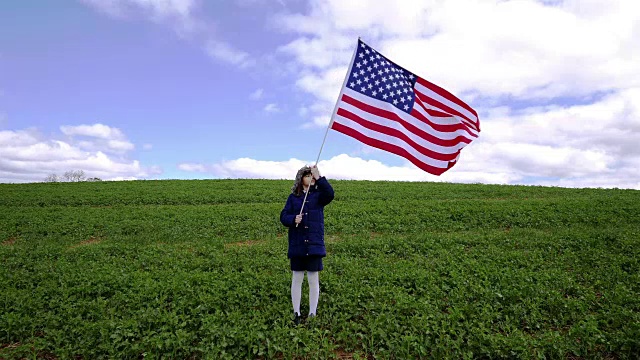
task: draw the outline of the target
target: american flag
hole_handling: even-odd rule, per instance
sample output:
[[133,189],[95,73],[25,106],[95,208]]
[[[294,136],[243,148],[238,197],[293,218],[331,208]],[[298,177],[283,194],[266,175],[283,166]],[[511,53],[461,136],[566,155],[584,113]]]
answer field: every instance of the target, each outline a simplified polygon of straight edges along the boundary
[[424,171],[439,176],[456,164],[462,148],[478,137],[480,130],[479,121],[476,111],[449,92],[395,64],[359,39],[358,44],[333,115],[330,128],[356,139],[368,145],[402,156]]

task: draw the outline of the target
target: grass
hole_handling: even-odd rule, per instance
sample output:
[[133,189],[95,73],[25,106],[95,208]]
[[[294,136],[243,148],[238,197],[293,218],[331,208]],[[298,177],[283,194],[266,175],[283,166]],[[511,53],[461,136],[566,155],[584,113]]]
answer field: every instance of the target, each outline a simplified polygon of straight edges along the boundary
[[[292,327],[286,233],[278,218],[290,187],[290,181],[240,180],[194,180],[0,185],[0,358],[87,359],[188,358],[192,359],[281,358],[361,358],[637,359],[640,351],[640,192],[633,190],[350,181],[332,181],[337,197],[325,210],[327,251],[317,318],[301,327]],[[303,312],[308,300],[303,290]]]

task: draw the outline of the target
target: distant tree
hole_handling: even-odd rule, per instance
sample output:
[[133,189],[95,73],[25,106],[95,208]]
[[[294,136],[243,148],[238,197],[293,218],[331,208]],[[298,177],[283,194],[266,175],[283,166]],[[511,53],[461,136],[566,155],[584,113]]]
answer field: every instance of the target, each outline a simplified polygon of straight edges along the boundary
[[85,179],[85,174],[83,170],[74,170],[72,171],[68,171],[64,173],[63,177],[65,181],[72,182],[77,182],[84,181]]
[[102,181],[102,179],[97,177],[91,177],[93,178],[88,178],[85,180],[89,182]]
[[50,174],[45,178],[45,182],[59,182],[60,180],[57,174],[53,173],[51,174]]

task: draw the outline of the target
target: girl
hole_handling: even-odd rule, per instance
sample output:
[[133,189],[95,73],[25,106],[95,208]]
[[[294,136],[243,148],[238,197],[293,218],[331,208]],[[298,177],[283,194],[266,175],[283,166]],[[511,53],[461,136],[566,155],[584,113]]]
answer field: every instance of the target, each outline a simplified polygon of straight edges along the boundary
[[[322,258],[326,256],[324,240],[324,207],[334,199],[334,190],[325,177],[321,176],[316,165],[311,167],[305,166],[298,171],[292,190],[280,215],[280,220],[283,225],[289,227],[288,234],[288,255],[292,272],[291,296],[294,313],[294,322],[297,326],[301,320],[300,312],[301,290],[305,271],[307,271],[307,278],[309,285],[309,317],[315,317],[319,295],[319,271],[323,270]],[[302,214],[300,213],[306,194],[306,198]]]

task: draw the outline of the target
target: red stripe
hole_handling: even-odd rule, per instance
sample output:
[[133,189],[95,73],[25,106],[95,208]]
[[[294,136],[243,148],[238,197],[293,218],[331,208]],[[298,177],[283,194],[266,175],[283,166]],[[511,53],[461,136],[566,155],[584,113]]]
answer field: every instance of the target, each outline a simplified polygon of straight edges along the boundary
[[418,77],[416,82],[432,91],[446,99],[458,105],[459,106],[464,108],[474,115],[476,119],[469,119],[476,124],[478,116],[475,110],[454,95],[442,88],[422,78]]
[[426,104],[428,104],[445,112],[451,114],[456,115],[467,121],[471,127],[480,131],[477,126],[475,120],[471,119],[466,115],[448,106],[433,98],[422,93],[416,89],[415,94],[416,92],[416,97],[423,101]]
[[[359,109],[368,113],[394,121],[399,123],[408,130],[430,142],[437,145],[450,147],[456,145],[461,142],[470,143],[470,140],[462,136],[457,136],[456,138],[449,140],[442,139],[428,133],[407,122],[395,113],[390,111],[384,110],[360,101],[345,94],[343,94],[341,100]],[[452,128],[454,125],[441,125],[439,126]],[[443,131],[446,132],[453,132],[457,129],[453,128],[452,131]]]
[[[416,111],[415,105],[410,114],[414,117],[429,125],[436,130],[445,132],[449,131],[462,130],[466,131],[470,136],[477,138],[479,136],[471,131],[466,123],[459,123],[447,125],[434,123],[421,113],[417,109]],[[447,116],[440,116],[445,117],[451,118],[453,117],[449,114],[429,109],[426,108],[417,96],[415,99],[415,104],[417,104],[424,109],[428,111],[435,112],[440,114],[444,114]],[[446,129],[450,126],[453,130]]]
[[[351,120],[359,124],[368,129],[397,138],[402,140],[422,154],[426,156],[437,160],[446,161],[454,160],[458,153],[448,154],[443,154],[427,148],[417,143],[408,136],[399,130],[380,125],[381,124],[364,119],[353,113],[340,107],[337,112],[338,115]],[[456,145],[460,143],[457,141]]]
[[416,97],[419,97],[423,102],[439,109],[450,114],[456,115],[468,121],[470,126],[474,128],[475,130],[479,131],[479,129],[475,121],[474,121],[458,111],[436,100],[423,94],[416,90]]
[[436,117],[442,117],[451,118],[452,116],[453,115],[447,113],[429,108],[426,107],[423,103],[418,96],[415,96],[415,104],[418,104],[428,115]]
[[450,162],[448,168],[445,169],[432,166],[425,163],[416,158],[404,149],[398,146],[374,139],[362,134],[359,132],[339,123],[334,122],[331,128],[346,135],[354,138],[370,146],[372,146],[382,150],[390,152],[405,158],[421,169],[429,173],[436,175],[440,175],[453,166],[456,162]]

